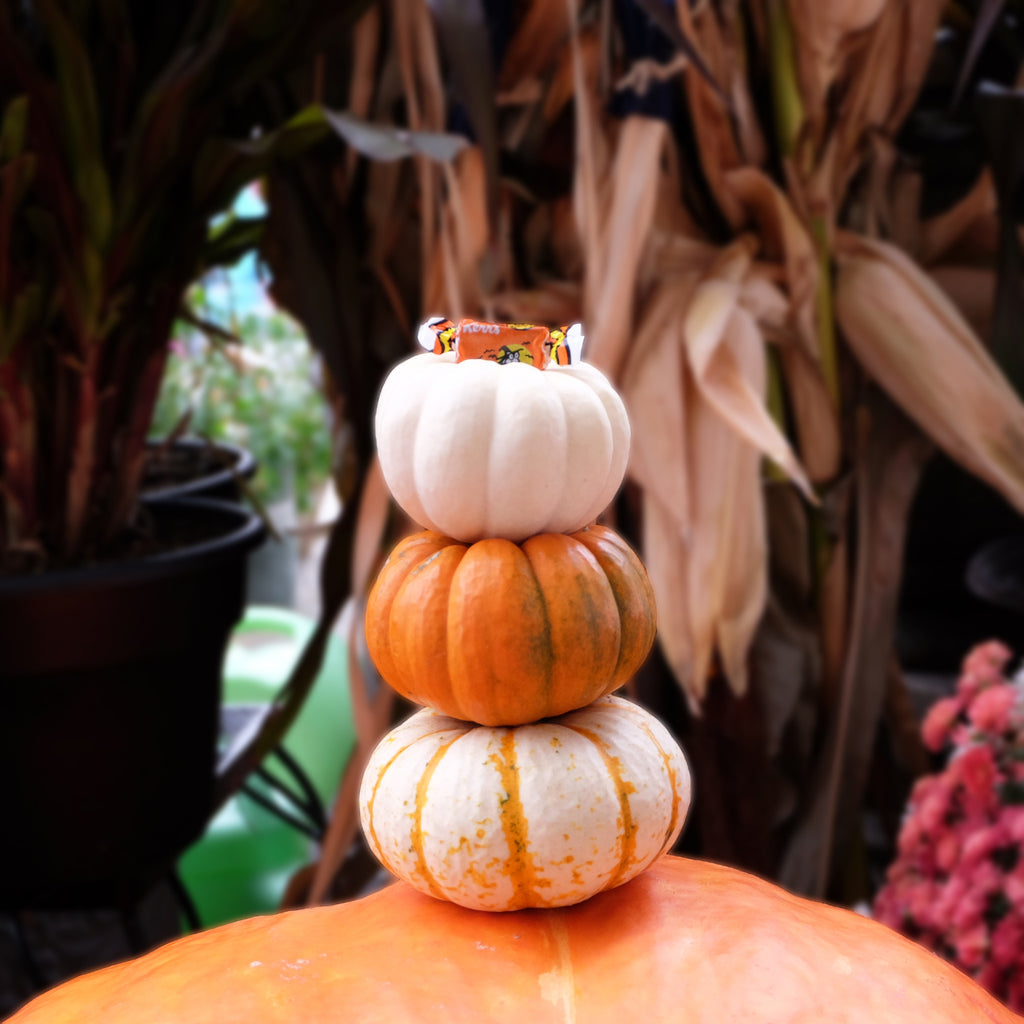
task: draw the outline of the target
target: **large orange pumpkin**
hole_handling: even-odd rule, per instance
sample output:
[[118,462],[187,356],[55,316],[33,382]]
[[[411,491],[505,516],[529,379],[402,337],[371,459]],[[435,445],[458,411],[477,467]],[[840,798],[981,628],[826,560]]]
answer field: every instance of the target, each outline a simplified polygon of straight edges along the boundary
[[320,1024],[556,1024],[618,1024],[636,1020],[651,1024],[884,1024],[1020,1024],[1020,1019],[959,971],[883,925],[849,912],[804,900],[735,869],[667,856],[629,883],[570,908],[496,914],[469,910],[425,896],[401,882],[360,901],[248,920],[184,938],[139,959],[79,978],[35,999],[9,1024],[294,1024],[299,1021]]
[[488,725],[519,725],[579,708],[621,686],[640,667],[653,642],[656,625],[653,593],[643,564],[625,541],[609,528],[594,526],[573,534],[540,534],[519,544],[492,537],[467,546],[432,531],[417,533],[399,543],[391,553],[370,594],[365,616],[369,652],[385,680],[402,695],[453,717]]

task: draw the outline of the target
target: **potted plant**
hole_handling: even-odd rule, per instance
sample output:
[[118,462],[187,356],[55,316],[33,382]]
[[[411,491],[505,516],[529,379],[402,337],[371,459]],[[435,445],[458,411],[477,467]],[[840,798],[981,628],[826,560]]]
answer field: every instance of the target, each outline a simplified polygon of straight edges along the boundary
[[243,610],[244,554],[256,543],[262,528],[244,508],[200,501],[145,503],[139,497],[148,433],[165,366],[171,332],[188,285],[210,267],[233,259],[258,239],[258,222],[230,216],[211,229],[211,219],[275,158],[323,133],[323,119],[269,117],[260,90],[351,18],[359,6],[273,1],[156,5],[128,0],[100,5],[32,0],[0,9],[0,765],[5,781],[5,841],[0,858],[0,909],[130,904],[199,835],[213,807],[221,659],[228,632]]

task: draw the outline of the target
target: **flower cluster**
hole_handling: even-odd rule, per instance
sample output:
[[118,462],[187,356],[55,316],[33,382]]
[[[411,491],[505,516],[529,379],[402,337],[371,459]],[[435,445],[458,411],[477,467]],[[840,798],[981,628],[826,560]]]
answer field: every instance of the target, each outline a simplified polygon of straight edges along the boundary
[[874,904],[873,915],[949,959],[1018,1011],[1024,1009],[1024,720],[1024,676],[1009,680],[1004,673],[1012,653],[1002,644],[991,640],[973,649],[965,659],[954,695],[936,702],[921,725],[924,742],[935,753],[951,746],[949,761],[942,773],[922,777],[914,786],[898,840],[898,852]]

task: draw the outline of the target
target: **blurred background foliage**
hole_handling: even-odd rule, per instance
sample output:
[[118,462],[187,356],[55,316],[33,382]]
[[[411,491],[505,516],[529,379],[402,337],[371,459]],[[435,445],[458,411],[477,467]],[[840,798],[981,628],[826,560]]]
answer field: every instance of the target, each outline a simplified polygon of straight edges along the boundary
[[[282,499],[294,499],[298,513],[310,514],[321,490],[330,478],[331,459],[329,430],[318,363],[302,330],[291,318],[265,303],[228,316],[223,306],[211,310],[205,287],[198,285],[189,293],[190,308],[201,313],[192,321],[177,322],[152,426],[153,436],[165,438],[184,426],[187,432],[214,442],[223,441],[244,447],[257,459],[258,471],[248,486],[262,505]],[[219,323],[222,334],[205,330],[195,323]]]

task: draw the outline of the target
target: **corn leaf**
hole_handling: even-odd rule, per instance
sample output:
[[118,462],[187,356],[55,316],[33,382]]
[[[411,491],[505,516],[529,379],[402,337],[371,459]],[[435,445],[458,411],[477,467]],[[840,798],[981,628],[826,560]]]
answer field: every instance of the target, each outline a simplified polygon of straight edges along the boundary
[[431,6],[446,60],[451,72],[451,81],[455,96],[467,116],[476,143],[482,155],[485,175],[486,222],[493,232],[497,223],[498,201],[498,155],[497,124],[491,42],[486,16],[481,0],[434,0]]
[[667,127],[662,120],[633,116],[624,120],[614,162],[605,189],[606,197],[602,202],[596,247],[590,251],[590,262],[597,268],[591,279],[597,294],[588,295],[588,360],[601,367],[613,377],[617,377],[625,360],[634,321],[634,296],[642,258],[646,249],[658,194],[659,163],[667,137]]
[[[702,395],[730,427],[749,444],[773,460],[811,501],[815,500],[811,486],[784,436],[769,414],[764,403],[763,365],[757,381],[751,375],[750,339],[756,338],[763,348],[762,334],[748,312],[739,307],[740,285],[712,277],[698,285],[686,314],[683,329],[689,362]],[[745,353],[745,367],[737,358],[738,348]]]
[[959,311],[918,265],[892,244],[843,233],[837,240],[836,313],[845,337],[860,363],[904,411],[953,459],[998,490],[1014,506],[1024,512],[1024,406]]

